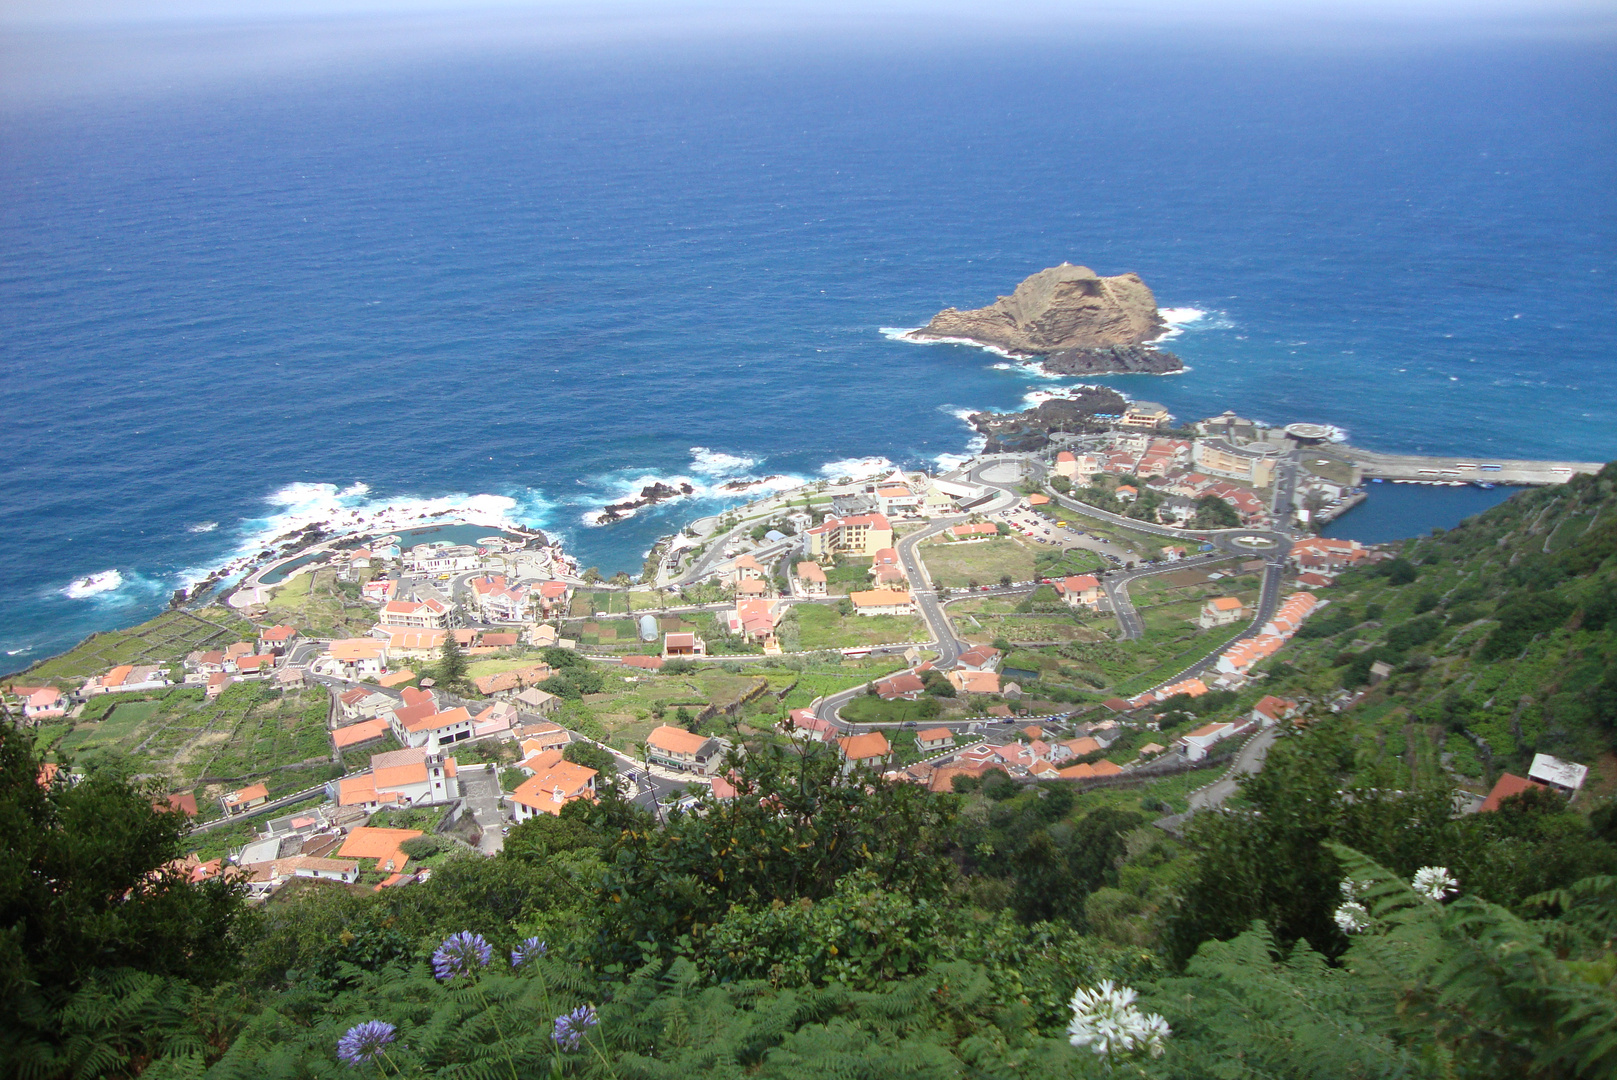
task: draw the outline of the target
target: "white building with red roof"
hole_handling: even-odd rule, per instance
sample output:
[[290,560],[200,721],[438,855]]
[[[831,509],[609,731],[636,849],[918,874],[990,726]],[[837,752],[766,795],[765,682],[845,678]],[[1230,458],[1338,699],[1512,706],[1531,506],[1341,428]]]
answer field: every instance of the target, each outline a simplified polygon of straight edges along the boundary
[[383,605],[379,617],[379,622],[384,627],[402,629],[438,629],[444,627],[449,611],[448,605],[434,598],[423,601],[393,600]]
[[522,821],[543,814],[557,816],[567,803],[582,799],[593,802],[596,798],[596,770],[565,760],[561,750],[548,750],[524,762],[522,767],[533,774],[507,797],[515,820]]

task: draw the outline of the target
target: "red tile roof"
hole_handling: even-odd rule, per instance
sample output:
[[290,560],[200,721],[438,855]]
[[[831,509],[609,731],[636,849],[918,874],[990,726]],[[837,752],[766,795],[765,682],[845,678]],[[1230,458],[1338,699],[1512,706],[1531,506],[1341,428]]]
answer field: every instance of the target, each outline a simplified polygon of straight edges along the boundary
[[1501,775],[1486,799],[1480,807],[1479,812],[1496,811],[1503,800],[1532,788],[1544,789],[1544,785],[1532,780],[1511,774],[1506,773]]

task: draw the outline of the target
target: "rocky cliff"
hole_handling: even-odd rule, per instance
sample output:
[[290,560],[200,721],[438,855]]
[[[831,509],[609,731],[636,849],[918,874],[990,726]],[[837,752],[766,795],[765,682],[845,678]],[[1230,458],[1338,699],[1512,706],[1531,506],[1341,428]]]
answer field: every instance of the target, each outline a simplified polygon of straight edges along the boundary
[[[1183,365],[1171,354],[1136,348],[1160,336],[1168,328],[1159,314],[1153,294],[1136,273],[1103,277],[1086,267],[1064,263],[1029,276],[1008,297],[1003,296],[987,307],[971,310],[946,309],[934,317],[926,326],[909,334],[913,340],[961,339],[1027,356],[1047,356],[1068,351],[1075,354],[1071,362],[1086,364],[1082,373],[1128,370],[1176,370]],[[1110,356],[1106,351],[1121,348],[1133,352]],[[1137,366],[1124,367],[1106,365],[1131,362]]]

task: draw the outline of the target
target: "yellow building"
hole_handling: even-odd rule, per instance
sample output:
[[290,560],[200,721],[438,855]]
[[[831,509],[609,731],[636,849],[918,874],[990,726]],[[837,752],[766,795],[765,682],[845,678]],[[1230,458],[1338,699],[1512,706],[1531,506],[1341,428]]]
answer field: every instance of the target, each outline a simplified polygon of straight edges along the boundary
[[812,559],[828,556],[846,555],[872,557],[881,549],[893,547],[893,531],[889,520],[880,513],[843,518],[827,517],[819,527],[806,531],[807,555]]

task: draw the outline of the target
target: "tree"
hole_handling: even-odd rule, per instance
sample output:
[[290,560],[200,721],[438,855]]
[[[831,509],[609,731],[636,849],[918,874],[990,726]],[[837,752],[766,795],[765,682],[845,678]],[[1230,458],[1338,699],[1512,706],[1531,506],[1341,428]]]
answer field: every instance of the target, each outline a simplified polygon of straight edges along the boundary
[[622,588],[626,588],[631,584],[631,580],[627,572],[620,571],[612,576],[609,583]]
[[1072,488],[1072,482],[1067,476],[1058,474],[1051,477],[1050,482],[1051,487],[1060,494],[1069,494]]
[[675,712],[675,723],[679,726],[694,733],[699,724],[688,708],[680,705]]
[[616,760],[610,753],[591,743],[575,741],[567,745],[563,753],[564,760],[595,770],[603,781],[611,781],[616,775]]
[[448,629],[441,650],[437,676],[439,683],[451,687],[463,686],[466,679],[467,663],[454,630]]
[[586,569],[582,575],[582,580],[587,584],[594,585],[603,579],[600,570],[593,566]]
[[637,959],[653,952],[667,955],[700,943],[735,904],[755,909],[829,898],[843,877],[862,870],[870,887],[934,903],[945,895],[954,867],[945,854],[953,819],[951,804],[915,785],[885,783],[874,769],[844,773],[839,757],[829,752],[803,754],[765,746],[742,758],[732,755],[725,765],[739,796],[722,802],[706,797],[699,813],[673,812],[663,829],[652,828],[638,808],[623,803],[602,811],[605,831],[615,839],[606,853],[598,907],[602,919],[601,960]]
[[1238,528],[1241,524],[1239,516],[1233,507],[1224,500],[1212,495],[1204,495],[1196,500],[1196,513],[1193,520],[1193,527],[1200,529]]
[[[92,770],[79,784],[67,784],[65,771],[45,784],[30,736],[0,724],[0,887],[0,1016],[0,1057],[25,1074],[48,1075],[70,1068],[112,1070],[158,1038],[155,1033],[115,1028],[116,1003],[144,993],[151,1008],[168,1009],[190,984],[208,985],[234,974],[240,953],[233,930],[243,910],[242,887],[221,877],[197,884],[171,862],[179,858],[189,825],[185,814],[153,808],[162,791],[153,785],[136,785],[112,767]],[[75,1003],[85,993],[105,1005],[106,1024],[86,1031]],[[103,1055],[100,1066],[83,1063],[90,1053]]]

